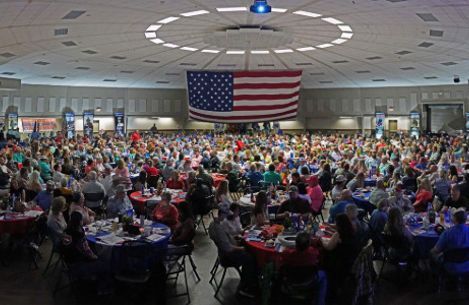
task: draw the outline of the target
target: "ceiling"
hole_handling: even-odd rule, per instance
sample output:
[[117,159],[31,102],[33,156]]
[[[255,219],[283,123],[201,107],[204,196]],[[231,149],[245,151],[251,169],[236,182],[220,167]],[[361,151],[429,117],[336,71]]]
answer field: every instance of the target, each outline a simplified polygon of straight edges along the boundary
[[[232,70],[303,69],[302,87],[309,88],[371,87],[453,84],[453,75],[459,75],[463,83],[469,78],[469,0],[270,0],[271,7],[283,9],[264,16],[255,15],[245,11],[220,12],[216,9],[232,7],[244,8],[252,4],[252,0],[31,0],[27,1],[1,1],[0,6],[0,76],[18,78],[27,84],[147,88],[185,88],[185,70]],[[202,11],[193,16],[180,14]],[[167,17],[180,17],[173,21]],[[239,26],[251,28],[239,30]]]

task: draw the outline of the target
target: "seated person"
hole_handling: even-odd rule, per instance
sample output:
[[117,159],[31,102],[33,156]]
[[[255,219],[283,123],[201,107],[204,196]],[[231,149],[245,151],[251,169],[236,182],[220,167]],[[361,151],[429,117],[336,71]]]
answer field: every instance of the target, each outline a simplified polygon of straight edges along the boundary
[[408,196],[404,196],[404,187],[401,181],[395,185],[394,190],[394,195],[388,198],[389,207],[397,207],[401,209],[402,211],[407,212],[413,212],[414,210],[413,206],[411,202],[407,197]]
[[272,185],[276,186],[281,184],[281,179],[282,181],[280,174],[278,174],[275,170],[275,166],[274,164],[270,164],[268,168],[268,171],[265,172],[263,176],[264,183],[267,185]]
[[386,199],[389,197],[388,193],[386,192],[386,188],[384,182],[384,180],[380,179],[377,182],[376,188],[372,191],[370,195],[369,202],[375,206],[377,206],[377,205],[381,200]]
[[115,189],[115,196],[110,197],[107,203],[107,209],[106,213],[108,218],[114,218],[120,215],[124,215],[127,211],[134,209],[126,193],[124,185],[118,185]]
[[401,211],[398,207],[394,207],[389,210],[388,219],[384,230],[385,236],[388,240],[388,244],[390,247],[390,254],[392,258],[400,260],[409,258],[412,252],[413,244],[413,236],[405,225]]
[[63,213],[66,209],[66,201],[64,197],[60,196],[59,197],[55,197],[52,201],[50,212],[47,218],[47,226],[49,234],[52,240],[53,246],[58,246],[63,237],[65,231],[67,227],[67,224],[64,217]]
[[178,246],[184,245],[188,245],[192,246],[192,241],[196,233],[195,230],[195,223],[190,204],[186,201],[179,203],[178,208],[180,217],[179,222],[176,227],[170,240],[171,244]]
[[351,222],[358,239],[359,239],[361,247],[365,246],[368,241],[369,237],[369,226],[361,220],[358,218],[359,214],[358,206],[354,203],[350,204],[348,204],[345,208],[345,213]]
[[171,178],[167,181],[167,188],[172,189],[186,190],[186,185],[183,179],[180,178],[179,171],[173,171]]
[[265,191],[260,191],[257,195],[255,200],[254,215],[253,215],[255,220],[254,222],[259,228],[269,223],[268,208],[268,206],[269,200]]
[[52,202],[55,185],[53,181],[48,181],[46,184],[46,189],[42,191],[40,191],[32,201],[32,203],[38,205],[43,211],[48,212],[51,204]]
[[223,180],[219,185],[216,191],[215,198],[217,204],[219,209],[218,213],[219,219],[223,219],[229,214],[229,210],[232,203],[230,199],[228,187],[228,182],[227,180]]
[[455,184],[451,186],[450,196],[445,203],[444,206],[446,209],[450,208],[454,208],[458,209],[459,208],[463,208],[467,210],[465,211],[469,211],[469,199],[468,199],[461,194],[460,186],[456,184]]
[[334,223],[335,222],[335,218],[337,215],[345,212],[345,207],[349,204],[354,204],[352,192],[348,189],[344,189],[341,194],[340,199],[330,208],[329,213],[329,218],[328,222],[330,223]]
[[240,220],[239,213],[240,215],[240,208],[239,204],[235,203],[233,203],[230,207],[230,211],[226,218],[221,221],[221,224],[227,233],[233,236],[239,236],[242,232],[242,226]]
[[259,187],[261,186],[260,183],[264,178],[261,172],[257,170],[255,163],[251,163],[250,167],[249,172],[246,173],[246,177],[248,180],[249,186],[252,187]]
[[352,181],[348,182],[346,186],[350,191],[354,192],[359,188],[364,188],[365,185],[364,184],[365,176],[363,172],[359,172],[356,177],[351,180]]
[[248,297],[254,297],[254,293],[256,292],[258,280],[257,281],[258,273],[256,263],[256,261],[253,256],[246,251],[245,248],[238,243],[235,238],[226,232],[218,219],[216,219],[209,225],[209,237],[213,240],[217,247],[220,260],[223,262],[223,265],[241,267],[241,280],[238,289],[238,294]]
[[319,213],[321,209],[322,205],[324,201],[324,194],[319,184],[319,181],[317,176],[311,176],[310,180],[309,181],[308,194],[310,198],[311,202],[310,203],[311,208],[315,213]]
[[[454,226],[446,230],[441,234],[437,243],[431,251],[437,260],[442,261],[442,254],[445,252],[456,249],[462,249],[464,248],[469,250],[469,227],[465,224],[467,219],[466,212],[462,210],[458,210],[453,214],[452,219]],[[444,266],[446,270],[456,272],[469,272],[469,261],[465,261],[464,263],[448,263]]]
[[161,201],[157,204],[152,213],[154,220],[161,223],[165,224],[170,227],[173,232],[176,228],[179,220],[179,213],[176,207],[171,203],[172,197],[170,192],[164,192],[161,196]]
[[[310,235],[305,232],[297,234],[295,245],[295,249],[288,248],[282,253],[280,267],[280,274],[284,273],[288,273],[289,268],[293,268],[304,267],[305,269],[318,267],[319,261],[319,251],[315,248],[310,246]],[[314,279],[314,286],[315,290],[314,295],[316,300],[316,304],[321,305],[325,305],[326,294],[327,290],[327,278],[324,271],[317,271],[317,273],[313,275]]]
[[84,205],[84,201],[85,202],[83,194],[79,192],[75,192],[72,196],[72,202],[69,208],[69,218],[73,212],[78,212],[82,214],[82,222],[86,225],[87,225],[94,221],[95,215],[95,213],[90,209],[85,206]]
[[198,179],[200,179],[205,182],[208,186],[212,186],[213,184],[213,179],[211,175],[207,173],[207,172],[203,166],[199,166],[198,169],[198,173],[196,177]]
[[422,181],[421,179],[416,195],[416,199],[414,203],[413,202],[413,206],[416,212],[423,212],[427,210],[427,205],[432,202],[433,196],[432,188],[428,179],[423,179]]
[[295,186],[289,186],[289,197],[286,201],[282,202],[277,212],[276,219],[279,220],[283,220],[288,217],[292,214],[300,214],[305,218],[310,214],[311,210],[308,202],[298,197],[298,188]]

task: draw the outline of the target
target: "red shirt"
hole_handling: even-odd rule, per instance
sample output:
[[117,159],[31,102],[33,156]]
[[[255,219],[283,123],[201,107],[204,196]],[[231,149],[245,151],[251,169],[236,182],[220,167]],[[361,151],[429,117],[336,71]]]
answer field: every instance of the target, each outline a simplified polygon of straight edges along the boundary
[[167,180],[167,188],[174,189],[185,189],[185,185],[183,181],[180,179],[176,181],[171,178]]
[[146,172],[147,172],[149,176],[155,176],[159,175],[159,170],[155,167],[150,167],[148,168],[147,168]]
[[134,132],[133,134],[132,132],[131,138],[132,142],[138,142],[141,138],[138,132]]
[[416,200],[414,204],[413,205],[416,212],[422,212],[426,211],[428,202],[432,202],[433,196],[432,192],[430,192],[424,189],[420,190],[419,190],[416,195]]
[[172,204],[166,205],[158,204],[155,208],[153,212],[153,218],[154,220],[162,223],[167,225],[168,226],[173,230],[175,229],[178,223],[179,215],[177,208],[173,205]]
[[295,249],[286,249],[282,252],[281,261],[281,265],[285,265],[294,267],[307,266],[314,266],[318,265],[319,261],[319,250],[313,247],[309,247],[308,249],[302,252],[299,252]]

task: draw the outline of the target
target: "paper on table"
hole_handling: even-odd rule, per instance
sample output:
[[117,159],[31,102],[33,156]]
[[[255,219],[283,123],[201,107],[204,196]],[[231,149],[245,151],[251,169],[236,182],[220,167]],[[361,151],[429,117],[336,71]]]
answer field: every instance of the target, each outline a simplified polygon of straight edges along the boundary
[[166,237],[158,234],[153,234],[145,238],[153,242],[159,241],[160,240]]
[[108,235],[97,237],[97,239],[104,243],[111,245],[113,245],[117,244],[122,243],[125,241],[124,239],[117,236],[113,234],[108,234]]
[[27,210],[24,214],[25,216],[32,217],[36,217],[41,215],[42,214],[44,213],[42,211],[30,210],[28,212]]

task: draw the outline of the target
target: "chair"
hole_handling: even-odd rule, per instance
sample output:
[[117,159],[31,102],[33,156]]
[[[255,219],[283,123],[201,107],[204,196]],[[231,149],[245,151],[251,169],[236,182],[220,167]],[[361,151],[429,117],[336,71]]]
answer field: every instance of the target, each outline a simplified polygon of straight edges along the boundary
[[317,284],[317,268],[314,266],[284,266],[280,268],[279,273],[280,288],[283,295],[289,298],[299,299],[306,300],[310,300],[313,296],[312,292]]
[[405,249],[403,247],[401,240],[394,237],[388,234],[382,233],[380,240],[383,242],[382,247],[384,255],[382,264],[378,275],[378,279],[380,279],[383,271],[386,264],[390,264],[396,267],[398,274],[398,278],[396,282],[401,284],[404,282],[401,277],[403,274],[405,277],[410,267],[410,257],[411,253]]
[[312,211],[313,219],[315,221],[319,219],[319,216],[324,224],[325,221],[324,220],[324,215],[323,217],[322,210],[324,209],[326,202],[326,197],[324,196],[321,206],[319,210],[320,211],[314,212],[316,211]]
[[360,252],[358,256],[355,260],[351,270],[353,282],[354,286],[353,287],[352,305],[361,304],[373,305],[374,291],[376,276],[373,265],[373,244],[370,239],[367,244]]
[[[216,230],[216,226],[220,226],[218,220],[214,220],[209,227],[208,232],[210,239],[214,242],[216,246],[218,251],[218,255],[213,267],[210,272],[211,276],[209,283],[215,288],[215,292],[214,296],[217,300],[221,302],[222,301],[218,298],[218,294],[223,284],[226,274],[228,268],[234,268],[238,273],[241,277],[241,272],[238,265],[234,264],[234,263],[224,259],[223,255],[221,252],[217,243],[218,238]],[[223,267],[223,272],[219,282],[217,282],[216,276],[221,265],[222,269]]]
[[178,280],[180,274],[183,273],[184,276],[185,292],[181,293],[177,293],[173,295],[169,295],[168,298],[175,298],[185,296],[187,296],[187,305],[191,302],[188,284],[187,278],[186,263],[186,258],[188,257],[192,266],[193,271],[196,276],[197,281],[200,281],[200,278],[196,270],[196,267],[191,255],[192,253],[192,246],[188,245],[184,245],[180,246],[169,247],[165,262],[167,273],[167,281],[174,281],[174,287],[176,287]]
[[32,201],[37,195],[38,193],[35,191],[27,189],[25,189],[25,201],[28,202]]
[[149,242],[142,240],[126,241],[122,244],[118,260],[119,260],[118,269],[114,275],[114,278],[118,281],[130,284],[143,284],[148,282],[152,273],[151,269],[153,264],[152,251],[151,245]]
[[469,248],[467,247],[465,248],[459,248],[446,251],[443,255],[443,272],[439,272],[438,283],[438,290],[441,291],[444,283],[447,277],[457,278],[457,287],[458,291],[462,291],[462,280],[465,276],[469,276]]

